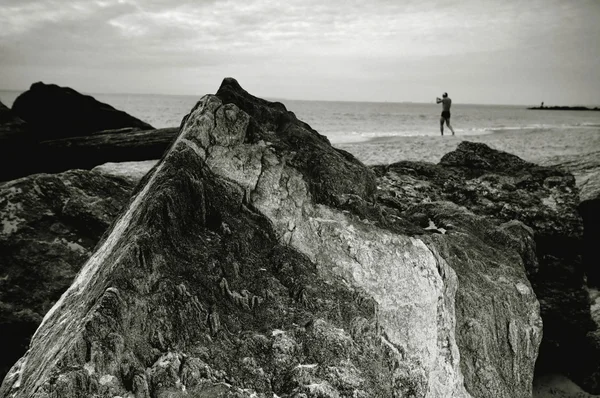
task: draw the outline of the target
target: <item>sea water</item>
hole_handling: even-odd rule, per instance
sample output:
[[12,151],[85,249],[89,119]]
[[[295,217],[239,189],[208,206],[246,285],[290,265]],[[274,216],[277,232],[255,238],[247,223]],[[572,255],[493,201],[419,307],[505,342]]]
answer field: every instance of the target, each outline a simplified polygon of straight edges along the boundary
[[[300,119],[325,136],[334,144],[339,144],[366,141],[377,138],[403,136],[434,136],[440,134],[439,125],[441,106],[433,103],[350,102],[286,100],[277,100],[282,103]],[[598,129],[600,125],[600,111],[557,111],[527,110],[526,106],[506,105],[487,105],[465,104],[454,98],[451,110],[451,123],[457,135],[478,135],[510,130],[523,130],[559,128],[563,129],[588,127]],[[98,100],[130,114],[158,128],[179,126],[183,118],[202,96],[131,94],[90,94]],[[0,101],[10,107],[20,92],[12,91],[0,91]],[[446,127],[445,134],[451,134]]]

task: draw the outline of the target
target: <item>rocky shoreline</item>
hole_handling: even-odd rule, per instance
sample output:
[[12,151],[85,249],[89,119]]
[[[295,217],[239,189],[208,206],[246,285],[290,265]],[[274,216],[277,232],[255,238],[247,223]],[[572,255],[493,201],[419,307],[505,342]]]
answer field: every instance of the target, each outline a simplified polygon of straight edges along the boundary
[[[567,375],[589,392],[600,393],[598,327],[591,315],[588,286],[595,286],[598,192],[590,188],[583,203],[570,168],[539,166],[482,144],[463,142],[437,164],[407,161],[367,167],[348,152],[332,147],[327,140],[282,105],[251,96],[234,79],[225,79],[216,95],[205,95],[177,129],[142,131],[119,125],[119,130],[34,142],[55,159],[39,170],[58,174],[4,174],[8,181],[0,183],[3,230],[0,239],[0,323],[20,338],[2,340],[9,355],[2,364],[6,373],[0,397],[181,396],[184,392],[200,396],[359,397],[531,397],[534,377],[554,373]],[[141,161],[162,158],[142,179],[98,165],[108,162]],[[27,135],[27,123],[2,108],[2,140]]]
[[551,106],[549,107],[545,106],[541,106],[539,107],[530,107],[526,109],[531,110],[557,110],[561,111],[565,110],[568,111],[600,111],[600,108],[597,107],[591,108],[586,107],[582,106]]
[[139,161],[160,158],[177,134],[178,128],[156,129],[134,117],[69,88],[64,88],[54,85],[46,85],[40,82],[32,85],[30,89],[19,96],[10,110],[0,103],[0,168],[0,181],[7,181],[38,173],[56,173],[73,169],[89,169],[107,162]]

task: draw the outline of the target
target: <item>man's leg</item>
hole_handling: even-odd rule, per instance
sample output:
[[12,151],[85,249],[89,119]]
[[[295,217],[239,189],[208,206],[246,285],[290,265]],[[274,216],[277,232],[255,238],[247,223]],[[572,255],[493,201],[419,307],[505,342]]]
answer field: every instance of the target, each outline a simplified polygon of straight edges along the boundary
[[444,117],[440,118],[440,128],[441,134],[443,137],[444,127],[444,118],[442,118]]
[[455,133],[452,127],[451,127],[449,119],[446,119],[446,123],[448,127],[451,131],[453,136],[454,134],[455,136]]

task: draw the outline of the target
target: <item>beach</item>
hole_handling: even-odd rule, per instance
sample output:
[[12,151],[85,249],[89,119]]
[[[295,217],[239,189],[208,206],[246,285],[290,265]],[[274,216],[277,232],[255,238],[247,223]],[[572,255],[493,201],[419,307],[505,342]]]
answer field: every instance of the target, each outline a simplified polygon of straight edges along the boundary
[[[459,135],[431,136],[399,136],[374,138],[368,141],[351,143],[331,143],[334,147],[347,151],[366,165],[384,165],[402,161],[419,161],[438,163],[444,155],[455,150],[460,142],[467,141],[484,143],[493,148],[513,154],[527,161],[545,166],[561,166],[574,175],[581,190],[587,179],[598,174],[600,160],[600,127],[572,127],[570,128],[557,128],[499,131],[486,134],[463,136]],[[157,160],[108,163],[95,168],[111,174],[138,180],[152,167],[156,164]]]
[[[351,308],[354,292],[375,289],[370,308],[378,324],[380,313],[388,330],[359,333],[394,335],[399,347],[426,346],[418,350],[413,367],[432,359],[418,356],[421,352],[438,355],[442,370],[449,373],[441,379],[453,381],[438,387],[432,396],[450,396],[445,392],[464,383],[465,390],[484,391],[473,396],[530,396],[533,382],[533,397],[591,397],[568,378],[556,372],[534,378],[535,361],[541,339],[543,310],[574,320],[544,327],[544,334],[560,337],[564,348],[555,357],[580,360],[579,331],[564,338],[558,331],[580,323],[589,304],[583,279],[577,300],[564,299],[562,281],[571,277],[574,266],[554,242],[538,242],[532,234],[550,233],[562,238],[578,237],[579,221],[576,207],[579,201],[572,177],[554,172],[551,182],[545,170],[469,142],[482,143],[535,163],[556,166],[574,173],[579,186],[585,176],[600,169],[600,122],[570,118],[568,114],[536,119],[536,114],[505,106],[472,106],[470,124],[463,124],[456,135],[436,135],[436,125],[424,114],[432,108],[429,105],[359,104],[364,113],[349,112],[356,103],[304,103],[302,120],[314,120],[314,129],[292,116],[283,108],[247,95],[233,79],[224,81],[224,97],[238,98],[238,102],[222,113],[222,99],[210,97],[187,117],[181,129],[123,132],[124,126],[111,126],[109,132],[58,138],[44,152],[76,162],[93,161],[94,171],[81,170],[86,163],[68,164],[69,171],[61,174],[38,174],[7,182],[5,197],[34,192],[43,200],[60,185],[63,199],[53,200],[61,209],[41,212],[39,205],[28,215],[34,225],[40,213],[45,217],[66,214],[85,223],[100,225],[96,232],[108,236],[60,301],[45,315],[36,335],[49,340],[33,340],[25,366],[46,362],[47,346],[63,346],[77,331],[63,331],[64,319],[88,316],[71,308],[88,308],[77,304],[80,295],[70,293],[83,285],[84,294],[96,294],[95,282],[132,270],[139,273],[141,292],[153,283],[154,274],[164,275],[181,272],[171,286],[177,286],[175,295],[149,302],[146,308],[159,308],[161,314],[184,314],[191,294],[182,279],[192,286],[218,280],[219,310],[228,322],[228,311],[256,310],[265,301],[268,306],[281,294],[281,303],[289,303],[289,293],[272,279],[275,293],[248,297],[247,289],[237,294],[239,267],[227,274],[213,266],[216,257],[222,263],[244,264],[245,280],[255,277],[258,280],[248,287],[264,286],[264,272],[300,262],[312,253],[328,287],[313,289],[307,299],[301,292],[298,300],[332,300],[349,304],[349,329],[326,327],[335,330],[336,345],[341,333],[347,334],[351,350],[369,350],[360,345],[368,339],[352,339],[353,322],[370,322],[363,315],[363,304]],[[419,191],[425,186],[405,179],[392,166],[376,180],[371,170],[331,147],[346,150],[368,166],[403,161],[435,162],[458,148],[456,168],[414,166],[418,170],[437,170],[430,180],[424,174],[422,182],[434,189],[414,196],[403,188]],[[137,104],[144,119],[153,114],[159,126],[172,124],[184,110],[183,105],[157,109],[152,97]],[[199,303],[185,323],[193,325],[208,322],[205,330],[216,338],[207,340],[211,349],[219,344],[220,320],[213,307],[207,316]],[[30,242],[38,238],[22,237],[14,232],[39,230],[17,226],[27,219],[9,213],[4,233]],[[260,330],[273,330],[270,335],[276,337],[294,330],[280,323],[269,326],[268,319],[256,319]],[[436,349],[434,332],[439,340],[449,344],[459,341],[461,364],[443,349]],[[15,379],[10,375],[6,385],[29,397],[37,379],[10,384]],[[85,248],[81,237],[75,243],[63,238],[67,246],[56,249],[71,253],[74,247],[84,254],[92,254],[94,242]],[[492,371],[483,384],[474,381],[477,370],[461,366],[463,363],[478,363]],[[130,200],[127,192],[154,166],[168,145],[168,153]],[[343,351],[343,358],[357,357],[363,375],[372,371],[370,362],[360,357],[363,351]],[[525,271],[533,268],[543,270],[530,273],[542,283],[539,296],[532,294]],[[323,321],[311,313],[301,336],[323,327]],[[558,289],[545,289],[544,270],[557,272]],[[161,257],[169,270],[148,272],[148,261]],[[135,310],[113,322],[118,330],[126,330],[119,322],[126,317],[130,323],[145,312]],[[150,375],[163,368],[164,360],[153,360],[144,364]],[[426,379],[407,379],[423,392],[431,391]],[[19,268],[36,267],[38,255],[18,255],[28,259]],[[214,299],[208,288],[195,295],[200,304]],[[477,169],[474,163],[495,165],[478,169],[486,175],[473,179],[469,169]],[[127,383],[117,380],[111,395],[124,395]],[[458,279],[440,274],[442,263],[453,267]],[[161,151],[138,156],[142,147],[156,143]],[[346,208],[328,199],[351,193]],[[286,120],[284,133],[273,133],[273,120]],[[83,120],[105,120],[105,106]],[[329,288],[342,279],[352,290],[338,292]],[[489,187],[502,193],[490,211]],[[383,367],[393,372],[412,352]],[[370,390],[359,396],[389,396],[389,390]],[[315,345],[316,358],[328,358],[327,348]],[[104,230],[121,208],[121,214],[109,235]],[[42,126],[44,130],[63,133],[63,124]],[[503,182],[507,176],[518,178],[518,192],[513,196],[515,185]],[[431,286],[457,286],[463,296],[456,295],[450,288],[432,290]],[[295,269],[284,269],[293,279],[306,277]],[[413,331],[406,342],[398,337],[406,327]],[[233,362],[240,349],[222,351]],[[119,296],[118,288],[109,288],[103,297]],[[391,354],[385,351],[377,361],[385,365]],[[53,227],[60,221],[47,222],[53,234],[64,233]],[[438,306],[443,296],[455,309]],[[182,262],[190,267],[175,270],[170,264]],[[28,208],[15,198],[14,211]],[[107,221],[89,222],[91,212]],[[188,335],[171,334],[169,338],[185,340]],[[177,319],[172,331],[184,331]],[[297,311],[278,304],[285,314]],[[315,129],[329,139],[315,139]],[[123,202],[111,201],[110,195],[121,196]],[[27,250],[38,253],[37,245],[27,245]],[[264,347],[256,346],[257,356],[264,355]],[[261,378],[249,379],[263,389]],[[432,227],[437,238],[425,238]],[[272,254],[281,247],[287,257]],[[60,149],[75,147],[76,152],[60,152]],[[214,269],[217,279],[205,279]],[[257,234],[262,224],[268,226],[263,234]],[[118,287],[134,297],[128,286]],[[188,355],[186,352],[176,352],[177,359]],[[318,334],[318,338],[332,338],[331,334]],[[70,240],[81,232],[68,232]],[[376,184],[382,195],[373,195]],[[35,90],[47,90],[40,82]],[[383,379],[393,379],[394,374],[385,374]],[[478,304],[465,297],[478,297]],[[241,196],[251,186],[252,194]],[[59,245],[63,240],[49,235]],[[76,135],[83,127],[71,128]],[[243,326],[230,323],[236,331]],[[557,203],[567,203],[557,211]],[[514,212],[503,212],[512,205]],[[283,229],[271,230],[271,224]]]
[[600,0],[336,2],[251,0],[246,2],[139,0],[70,1],[8,0],[0,3],[0,241],[0,398],[238,397],[243,398],[401,397],[446,398],[600,398],[600,23]]
[[[381,138],[362,143],[340,144],[335,146],[351,153],[367,165],[388,164],[405,160],[437,163],[445,154],[454,150],[462,140],[485,143],[493,148],[514,154],[525,160],[542,165],[551,165],[562,164],[587,155],[598,153],[596,158],[600,158],[600,128],[587,127],[575,128],[559,128],[499,131],[489,134],[464,136],[456,135],[415,137],[417,136]],[[534,379],[533,398],[591,398],[600,396],[587,393],[565,376],[558,374],[550,374]],[[578,185],[584,177],[574,172]]]
[[463,136],[459,135],[431,136],[414,136],[379,138],[360,143],[338,144],[336,146],[351,153],[366,165],[387,164],[405,160],[416,161],[423,161],[437,163],[443,155],[454,150],[460,141],[482,142],[493,148],[514,154],[528,161],[544,165],[559,164],[565,159],[600,151],[600,127],[573,127],[571,128],[558,128],[499,131],[489,134]]

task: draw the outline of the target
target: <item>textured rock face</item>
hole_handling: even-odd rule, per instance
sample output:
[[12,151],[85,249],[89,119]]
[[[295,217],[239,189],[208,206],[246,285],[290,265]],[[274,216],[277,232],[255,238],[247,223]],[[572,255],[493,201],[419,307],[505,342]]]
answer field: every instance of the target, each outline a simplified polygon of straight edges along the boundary
[[[133,396],[137,397],[220,396],[226,397],[476,397],[518,397],[531,395],[533,368],[541,335],[538,303],[525,276],[525,262],[531,261],[532,231],[518,222],[499,225],[450,203],[423,204],[403,218],[397,208],[379,201],[374,173],[346,153],[336,149],[282,106],[249,96],[232,79],[226,79],[216,96],[205,96],[184,120],[180,134],[160,163],[144,178],[130,204],[103,239],[70,288],[46,315],[32,340],[31,348],[10,372],[0,390],[0,396],[29,397]],[[436,228],[421,228],[411,220],[436,219]],[[454,229],[444,234],[438,232],[450,223]]]
[[544,338],[540,352],[539,364],[540,370],[562,371],[581,383],[597,367],[586,362],[586,358],[590,359],[597,355],[594,340],[586,337],[595,327],[591,321],[588,296],[584,280],[584,269],[581,262],[582,224],[577,212],[578,197],[573,176],[554,168],[543,167],[528,163],[513,155],[493,150],[485,145],[464,142],[459,145],[457,150],[444,156],[439,165],[414,162],[402,162],[388,166],[376,168],[382,180],[392,187],[389,192],[380,196],[381,200],[404,211],[415,204],[428,201],[449,200],[491,220],[503,221],[518,220],[531,227],[534,233],[537,258],[524,257],[524,261],[529,277],[540,303],[542,316],[544,320]]
[[111,106],[100,102],[89,96],[81,94],[70,88],[39,82],[31,85],[30,89],[22,94],[15,100],[12,109],[20,118],[27,122],[40,140],[63,137],[82,136],[92,133],[105,130],[127,128],[131,127],[145,130],[154,129],[150,125],[122,111],[117,110]]
[[56,175],[38,175],[0,184],[0,219],[2,223],[0,231],[0,353],[0,379],[2,379],[15,361],[25,353],[30,338],[45,314],[72,282],[80,267],[88,259],[97,243],[120,209],[126,204],[133,187],[131,183],[114,178],[108,178],[94,172],[79,170]]
[[[600,195],[600,151],[583,154],[568,156],[562,156],[556,159],[548,159],[544,165],[549,165],[560,169],[572,173],[576,179],[580,194],[580,201],[584,201],[596,198]],[[591,145],[598,145],[598,143],[591,143]]]
[[[457,345],[461,354],[461,369],[465,379],[465,386],[473,397],[489,397],[530,396],[533,378],[531,366],[537,358],[537,349],[542,336],[542,325],[539,316],[539,307],[532,288],[523,277],[523,264],[529,259],[533,245],[532,230],[516,221],[495,226],[483,218],[478,217],[451,203],[432,203],[414,207],[410,210],[420,217],[424,215],[438,228],[450,227],[451,231],[444,234],[433,233],[430,238],[439,255],[457,274],[459,287],[455,300]],[[502,380],[510,380],[511,386]]]

